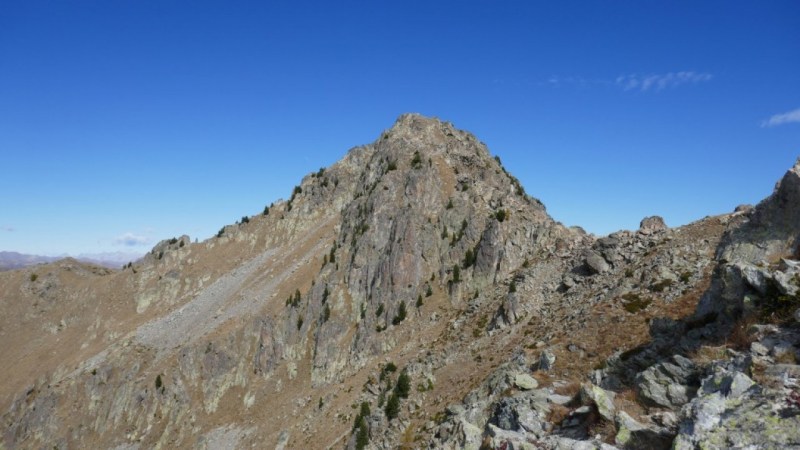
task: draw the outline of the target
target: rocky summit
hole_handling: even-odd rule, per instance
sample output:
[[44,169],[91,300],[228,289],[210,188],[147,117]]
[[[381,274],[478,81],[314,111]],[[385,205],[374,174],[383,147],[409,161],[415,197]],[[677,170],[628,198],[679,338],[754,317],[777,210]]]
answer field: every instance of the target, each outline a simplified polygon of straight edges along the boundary
[[757,205],[671,229],[658,216],[643,218],[639,229],[598,237],[556,222],[475,136],[440,120],[405,114],[373,143],[351,149],[340,162],[305,176],[287,200],[271,204],[260,214],[222,228],[215,237],[193,244],[186,235],[161,242],[143,259],[118,271],[71,259],[0,273],[0,411],[3,423],[0,448],[71,449],[395,449],[645,449],[800,448],[800,252],[800,163],[788,171],[770,196]]

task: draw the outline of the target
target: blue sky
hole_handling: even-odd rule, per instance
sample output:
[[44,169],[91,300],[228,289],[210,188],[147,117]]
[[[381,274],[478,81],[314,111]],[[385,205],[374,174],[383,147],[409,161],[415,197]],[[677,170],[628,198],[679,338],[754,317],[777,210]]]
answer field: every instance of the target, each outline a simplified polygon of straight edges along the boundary
[[678,225],[763,199],[800,154],[800,6],[797,1],[741,2],[655,1],[518,1],[291,2],[63,1],[11,0],[0,7],[0,249],[42,254],[147,250],[158,240],[185,233],[204,240],[224,225],[260,211],[264,205],[288,195],[304,174],[337,161],[353,146],[371,142],[404,111],[439,117],[476,134],[557,220],[600,234],[637,227],[642,216],[660,214],[669,225]]

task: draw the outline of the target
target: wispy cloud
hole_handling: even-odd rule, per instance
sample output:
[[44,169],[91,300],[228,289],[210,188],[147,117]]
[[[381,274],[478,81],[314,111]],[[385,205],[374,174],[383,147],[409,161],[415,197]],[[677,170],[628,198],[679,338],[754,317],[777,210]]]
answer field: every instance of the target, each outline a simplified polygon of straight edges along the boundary
[[1,226],[0,229],[0,231],[11,232],[17,231],[16,230],[14,227],[10,226]]
[[671,72],[663,74],[657,74],[641,75],[637,74],[623,75],[616,78],[615,84],[626,91],[633,90],[644,92],[652,90],[657,92],[669,88],[674,88],[686,84],[693,84],[710,81],[713,77],[710,73],[701,73],[690,71],[681,71],[679,72]]
[[114,244],[119,245],[131,247],[145,245],[150,243],[150,238],[146,236],[141,235],[137,235],[133,233],[127,232],[122,235],[115,238],[114,240]]
[[780,114],[776,114],[765,120],[761,124],[762,127],[771,127],[791,123],[800,123],[800,108],[784,113]]

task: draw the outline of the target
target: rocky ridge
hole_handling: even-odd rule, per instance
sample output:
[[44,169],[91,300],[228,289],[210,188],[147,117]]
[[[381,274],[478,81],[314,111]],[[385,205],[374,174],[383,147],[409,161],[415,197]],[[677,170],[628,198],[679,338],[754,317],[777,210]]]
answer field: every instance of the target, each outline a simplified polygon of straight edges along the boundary
[[144,259],[118,272],[70,261],[0,274],[2,359],[16,363],[6,370],[0,397],[5,427],[1,442],[8,448],[456,448],[724,448],[744,442],[767,449],[795,445],[795,410],[800,408],[795,382],[797,283],[798,165],[786,175],[772,196],[757,206],[672,229],[657,217],[644,218],[638,231],[623,231],[599,238],[555,222],[474,136],[435,119],[405,114],[373,143],[351,149],[340,162],[305,177],[288,198],[219,231],[218,236],[197,244],[184,236],[159,243]]

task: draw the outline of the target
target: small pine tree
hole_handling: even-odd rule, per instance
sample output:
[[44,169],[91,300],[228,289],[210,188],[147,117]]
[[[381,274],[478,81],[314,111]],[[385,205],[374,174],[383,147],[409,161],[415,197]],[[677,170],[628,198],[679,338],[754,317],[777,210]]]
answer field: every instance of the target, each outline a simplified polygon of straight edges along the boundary
[[410,392],[410,388],[411,384],[410,381],[410,377],[405,370],[399,375],[397,382],[395,386],[394,391],[397,396],[401,398],[408,398]]
[[330,251],[328,260],[330,263],[334,263],[336,260],[335,258],[336,244],[334,243]]
[[418,298],[416,302],[416,307],[419,308],[423,306],[423,301],[421,293],[419,296],[418,294]]
[[323,292],[322,299],[322,303],[325,303],[327,300],[329,295],[329,291],[327,285],[326,285]]
[[375,313],[376,317],[380,317],[383,314],[384,310],[384,305],[380,303]]
[[432,296],[433,292],[431,287],[429,284],[427,287],[426,293],[426,297],[428,297]]
[[356,450],[363,450],[368,445],[369,441],[369,430],[368,425],[364,416],[360,416],[357,422],[356,421],[357,427],[356,441],[355,446]]
[[269,206],[265,206],[263,213],[264,216],[267,216],[269,213]]
[[453,268],[453,282],[457,283],[460,282],[460,269],[458,265],[456,263]]
[[297,322],[297,329],[300,330],[303,324],[303,319],[302,317],[298,317]]
[[249,223],[250,220],[248,216],[243,216],[241,220],[241,223],[244,224]]
[[516,285],[515,281],[512,280],[509,286],[509,293],[513,293],[516,292]]
[[389,398],[386,404],[384,411],[388,420],[392,420],[398,416],[400,407],[400,399],[396,394],[392,393]]
[[451,198],[447,200],[449,201],[448,202],[446,206],[446,209],[452,209],[454,206],[452,200],[452,198]]

